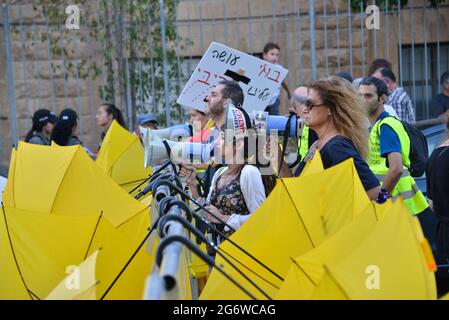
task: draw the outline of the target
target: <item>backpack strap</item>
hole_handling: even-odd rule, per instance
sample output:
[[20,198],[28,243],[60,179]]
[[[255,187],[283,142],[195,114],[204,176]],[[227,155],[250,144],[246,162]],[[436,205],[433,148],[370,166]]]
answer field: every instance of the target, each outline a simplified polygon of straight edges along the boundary
[[[401,121],[395,117],[390,115],[387,116],[380,120],[376,121],[375,126],[378,122],[379,123],[377,129],[377,134],[379,137],[379,142],[380,140],[380,129],[383,124],[387,125],[397,134],[399,139],[399,134],[387,123],[383,123],[385,119],[390,118],[392,118],[396,120],[401,123],[402,127],[407,135],[408,135],[407,131]],[[405,166],[410,172],[410,166],[405,165],[404,161],[402,159],[402,165]],[[402,152],[401,154],[401,160],[402,158]],[[410,149],[411,151],[411,147],[410,145]],[[387,159],[386,159],[387,161],[389,160]],[[411,140],[410,143],[411,145]]]

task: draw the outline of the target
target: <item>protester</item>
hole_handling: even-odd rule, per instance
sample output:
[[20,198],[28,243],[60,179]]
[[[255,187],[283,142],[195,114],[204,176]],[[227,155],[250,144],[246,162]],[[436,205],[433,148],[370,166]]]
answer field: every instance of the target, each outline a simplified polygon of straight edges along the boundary
[[[210,214],[206,214],[205,218],[209,221],[216,224],[221,229],[229,235],[233,232],[230,229],[222,226],[224,222],[235,230],[248,220],[253,212],[263,203],[266,198],[265,189],[259,169],[255,166],[248,164],[248,151],[249,147],[248,130],[251,126],[249,117],[244,110],[236,108],[229,107],[229,115],[234,118],[227,123],[232,131],[232,141],[227,139],[225,131],[221,131],[216,143],[216,152],[224,161],[226,166],[219,169],[213,176],[211,188],[206,198],[200,198],[196,190],[196,172],[192,170],[188,177],[187,183],[193,195],[206,205],[206,208],[219,218],[214,217]],[[238,159],[243,159],[245,163],[239,163]]]
[[[213,88],[210,95],[206,99],[206,106],[204,112],[207,118],[213,122],[214,126],[206,142],[212,142],[217,139],[220,131],[226,123],[226,115],[227,105],[230,103],[237,107],[242,107],[244,100],[244,96],[243,91],[236,81],[229,80],[222,80]],[[210,188],[215,171],[222,166],[218,164],[212,164],[207,167],[206,171],[201,173],[201,177],[200,184],[197,190],[204,196],[209,193]],[[192,171],[198,169],[188,165],[183,165],[181,168],[181,175],[185,177],[189,175]],[[200,166],[200,169],[205,169]]]
[[39,109],[33,114],[32,121],[32,127],[26,136],[24,141],[33,144],[46,145],[50,145],[51,141],[50,140],[51,135],[54,125],[57,121],[58,118],[53,113],[46,109]]
[[366,108],[371,125],[369,144],[368,166],[379,179],[382,185],[381,193],[378,202],[384,202],[390,197],[402,196],[405,204],[412,214],[417,214],[425,210],[428,206],[426,199],[411,176],[407,168],[410,164],[410,139],[402,123],[395,118],[390,116],[384,109],[383,105],[388,96],[388,91],[385,83],[381,80],[371,76],[363,79],[360,84],[359,89],[360,95],[364,98]]
[[213,121],[206,116],[205,112],[194,108],[189,108],[188,112],[190,113],[189,124],[192,126],[193,136],[187,139],[188,142],[196,142],[194,143],[202,142],[206,142],[211,135],[213,126]]
[[353,79],[350,73],[343,71],[341,71],[337,73],[337,76],[346,80],[350,82],[351,84],[353,81]]
[[150,130],[158,130],[159,128],[159,124],[155,117],[153,115],[149,114],[141,114],[137,116],[136,123],[136,127],[134,133],[136,135],[140,138],[141,138],[141,132],[140,127],[152,129]]
[[[398,119],[399,118],[397,113],[396,112],[393,108],[393,107],[385,103],[383,105],[386,112],[390,115]],[[353,83],[352,83],[355,90],[358,91],[359,89],[360,82],[365,78],[361,77],[354,80]]]
[[243,91],[237,82],[230,80],[222,80],[213,88],[210,95],[206,97],[206,104],[205,113],[208,118],[214,121],[216,129],[220,129],[225,124],[226,116],[226,108],[228,103],[232,103],[236,107],[243,108],[244,96]]
[[55,125],[52,132],[51,139],[55,143],[60,146],[65,146],[82,145],[91,158],[95,158],[94,154],[86,147],[83,144],[80,139],[76,136],[77,126],[78,117],[75,111],[71,109],[65,109],[60,113],[58,120]]
[[153,115],[149,114],[141,114],[137,116],[136,122],[137,126],[141,126],[145,128],[148,128],[154,130],[158,130],[159,128],[159,124],[157,120]]
[[371,76],[372,76],[378,71],[382,68],[386,68],[387,69],[392,70],[392,66],[391,62],[385,59],[381,58],[378,58],[374,60],[369,68],[368,75]]
[[[437,221],[436,237],[437,247],[436,254],[438,259],[443,261],[444,265],[449,263],[449,137],[437,148],[432,153],[427,164],[426,176],[427,194],[431,208],[435,214]],[[444,115],[446,118],[448,130],[449,130],[449,110]]]
[[309,149],[318,138],[314,130],[310,129],[304,122],[305,114],[305,104],[308,98],[308,89],[302,86],[297,88],[296,88],[290,101],[292,110],[300,119],[300,129],[301,135],[298,142],[298,149],[300,157],[300,160],[304,159]]
[[103,103],[98,109],[96,115],[97,125],[103,129],[100,137],[101,139],[100,146],[111,124],[115,120],[124,128],[128,127],[127,126],[121,111],[115,105],[108,103]]
[[[269,62],[273,64],[278,64],[280,53],[280,48],[277,44],[269,42],[264,47],[262,56],[264,60]],[[265,110],[271,115],[279,115],[280,97],[281,91],[281,87],[272,97],[268,105]],[[290,91],[287,83],[285,79],[282,83],[282,87],[286,90],[288,98],[289,99],[291,98]]]
[[416,122],[414,109],[412,101],[408,94],[407,94],[403,88],[398,86],[396,82],[396,78],[393,72],[389,69],[381,68],[373,74],[373,76],[384,81],[386,84],[389,92],[388,99],[385,103],[393,107],[397,114],[399,120],[412,124]]
[[446,113],[449,109],[449,71],[447,71],[442,74],[440,81],[442,88],[442,92],[433,97],[431,101],[430,105],[433,115],[447,121]]
[[[305,123],[317,133],[319,139],[312,145],[305,158],[301,161],[294,175],[299,176],[304,168],[307,161],[312,158],[316,150],[320,151],[324,169],[337,165],[349,158],[353,158],[356,170],[370,199],[377,200],[380,191],[379,182],[363,159],[366,159],[368,138],[364,121],[366,117],[361,99],[353,89],[351,84],[347,81],[335,76],[330,77],[312,82],[309,87],[309,98],[306,103],[305,114]],[[283,164],[280,176],[292,176],[291,171]]]

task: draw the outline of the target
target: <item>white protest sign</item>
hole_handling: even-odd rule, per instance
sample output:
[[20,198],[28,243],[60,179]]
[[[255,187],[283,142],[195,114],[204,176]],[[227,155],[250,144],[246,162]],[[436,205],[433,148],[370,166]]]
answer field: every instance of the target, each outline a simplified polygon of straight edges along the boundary
[[211,92],[212,88],[216,86],[220,80],[234,80],[238,82],[244,93],[244,102],[243,106],[246,111],[251,114],[253,110],[263,111],[270,101],[272,96],[277,93],[288,71],[279,65],[275,65],[258,58],[228,47],[218,43],[212,42],[208,49],[191,76],[187,84],[178,98],[177,103],[184,106],[202,110],[206,107],[205,99]]

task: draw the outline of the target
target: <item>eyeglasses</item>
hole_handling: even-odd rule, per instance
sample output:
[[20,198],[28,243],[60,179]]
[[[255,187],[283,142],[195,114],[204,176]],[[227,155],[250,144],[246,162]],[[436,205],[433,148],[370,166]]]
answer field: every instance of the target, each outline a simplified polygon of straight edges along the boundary
[[313,108],[322,106],[326,105],[324,103],[318,104],[313,104],[310,98],[308,98],[305,103],[305,108],[307,112],[310,112]]

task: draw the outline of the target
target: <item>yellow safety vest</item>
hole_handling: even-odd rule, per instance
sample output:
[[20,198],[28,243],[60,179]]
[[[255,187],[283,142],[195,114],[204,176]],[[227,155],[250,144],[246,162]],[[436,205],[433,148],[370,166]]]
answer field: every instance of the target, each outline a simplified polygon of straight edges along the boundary
[[392,128],[398,136],[400,141],[403,166],[403,172],[395,187],[391,193],[393,199],[402,196],[405,204],[412,214],[418,214],[427,208],[428,204],[423,194],[419,189],[415,181],[410,175],[408,168],[407,168],[410,164],[409,153],[410,155],[410,139],[401,122],[395,118],[391,117],[388,117],[376,122],[371,129],[369,140],[369,147],[368,164],[370,168],[382,184],[384,179],[388,172],[388,168],[386,165],[386,158],[381,157],[380,150],[380,125],[387,124]]
[[302,161],[307,154],[309,149],[309,145],[308,139],[309,141],[309,127],[306,125],[304,125],[301,137],[300,138],[298,141],[298,142],[299,153]]

